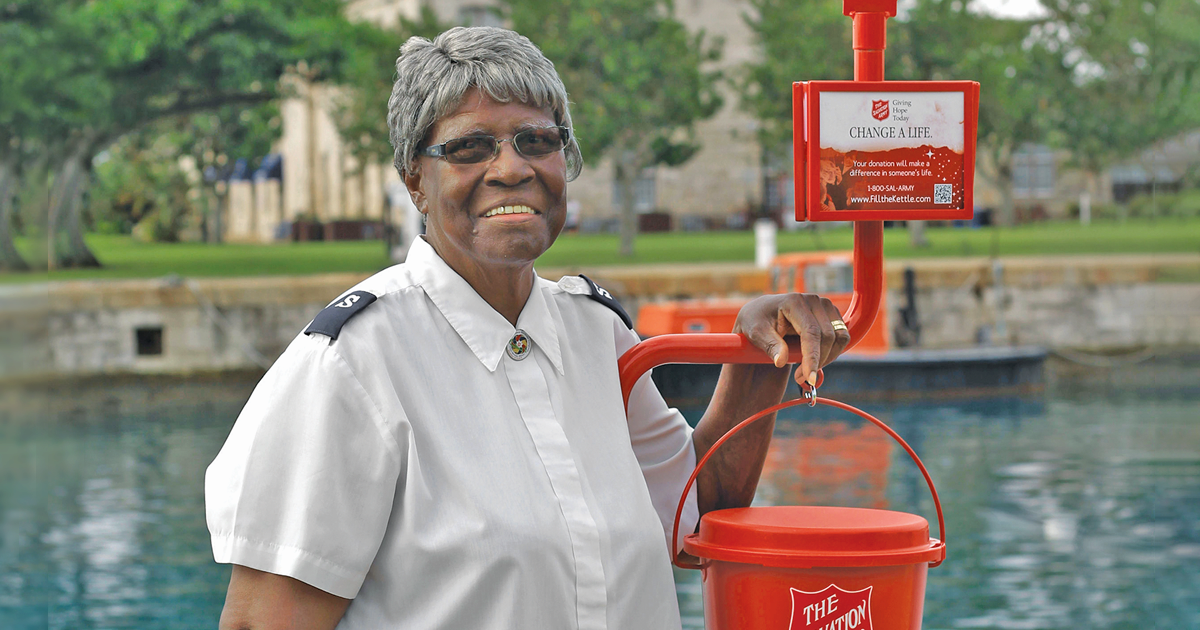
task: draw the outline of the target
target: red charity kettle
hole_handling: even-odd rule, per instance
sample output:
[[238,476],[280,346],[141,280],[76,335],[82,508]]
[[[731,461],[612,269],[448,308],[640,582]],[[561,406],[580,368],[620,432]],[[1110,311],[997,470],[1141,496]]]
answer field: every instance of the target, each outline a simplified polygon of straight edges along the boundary
[[[911,447],[885,423],[844,403],[813,397],[784,402],[756,414],[731,429],[702,457],[683,491],[674,521],[672,559],[680,567],[701,570],[706,630],[920,630],[927,572],[946,558],[944,524],[939,496],[925,467]],[[920,469],[931,490],[939,523],[939,539],[930,538],[928,522],[918,515],[888,510],[811,506],[764,506],[711,511],[701,518],[698,531],[685,537],[683,550],[699,559],[699,567],[681,563],[676,545],[680,514],[689,491],[703,465],[727,439],[758,419],[795,404],[822,404],[846,410],[874,423],[896,440]],[[625,399],[635,383],[649,368],[666,363],[765,363],[771,361],[740,335],[684,334],[655,337],[632,348],[619,362]],[[789,350],[798,354],[798,343]]]

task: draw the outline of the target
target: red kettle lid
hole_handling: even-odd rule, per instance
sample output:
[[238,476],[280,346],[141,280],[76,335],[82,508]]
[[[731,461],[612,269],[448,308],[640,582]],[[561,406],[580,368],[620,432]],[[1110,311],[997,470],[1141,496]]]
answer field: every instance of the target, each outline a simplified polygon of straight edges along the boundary
[[929,526],[925,518],[908,513],[874,509],[809,506],[771,506],[728,509],[711,512],[702,517],[698,533],[685,537],[684,551],[701,558],[781,567],[850,566],[881,566],[931,562],[940,562],[945,556],[944,542],[929,537]]

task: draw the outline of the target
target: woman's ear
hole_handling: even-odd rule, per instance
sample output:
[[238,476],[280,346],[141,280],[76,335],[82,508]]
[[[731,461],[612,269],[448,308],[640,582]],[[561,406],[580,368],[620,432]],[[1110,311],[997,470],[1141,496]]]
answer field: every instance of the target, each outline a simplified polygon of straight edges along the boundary
[[403,176],[403,180],[415,206],[423,214],[427,214],[427,198],[423,188],[423,179],[421,171],[413,164]]

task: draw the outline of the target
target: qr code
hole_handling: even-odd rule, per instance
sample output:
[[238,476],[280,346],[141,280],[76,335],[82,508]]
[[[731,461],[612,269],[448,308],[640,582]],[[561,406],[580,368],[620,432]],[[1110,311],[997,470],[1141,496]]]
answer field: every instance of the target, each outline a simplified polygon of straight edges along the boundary
[[953,184],[934,184],[934,204],[950,204],[953,200]]

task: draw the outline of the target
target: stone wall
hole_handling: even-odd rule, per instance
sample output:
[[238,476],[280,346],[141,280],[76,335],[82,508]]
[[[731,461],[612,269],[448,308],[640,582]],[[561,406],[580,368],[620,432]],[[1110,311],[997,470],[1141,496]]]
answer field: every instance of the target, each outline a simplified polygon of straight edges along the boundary
[[307,277],[196,280],[169,278],[156,280],[76,282],[0,287],[0,342],[4,345],[0,360],[0,379],[128,373],[183,373],[245,369],[265,369],[317,312],[339,293],[362,278],[358,274],[337,274]]
[[923,347],[963,347],[982,342],[1006,345],[1039,345],[1051,348],[1106,350],[1141,347],[1200,347],[1200,284],[1163,281],[1180,275],[1194,277],[1200,273],[1200,255],[1167,255],[1036,257],[1001,259],[965,258],[889,263],[888,304],[892,317],[905,304],[902,288],[904,266],[912,266],[916,276],[917,311]]
[[[1055,349],[1068,348],[1096,351],[1108,351],[1148,347],[1179,347],[1200,348],[1200,284],[1145,283],[1130,285],[1084,285],[1032,288],[1026,287],[988,288],[980,292],[944,287],[920,289],[917,295],[917,308],[921,329],[921,346],[933,348],[967,347],[981,342],[1005,345],[1037,345]],[[892,322],[897,321],[895,313],[905,299],[899,290],[889,290],[888,303]]]
[[[66,282],[0,288],[0,380],[112,374],[174,374],[266,368],[322,307],[364,277],[360,274],[335,274],[303,277]],[[905,299],[901,281],[906,265],[914,269],[922,348],[970,347],[980,342],[1106,351],[1147,347],[1200,348],[1200,283],[1161,282],[1181,270],[1200,273],[1200,255],[1071,257],[1012,259],[945,259],[889,263],[887,270],[889,325],[894,326]],[[701,296],[746,297],[763,292],[770,275],[745,263],[720,265],[665,265],[645,267],[541,270],[543,277],[556,278],[567,273],[586,273],[616,294],[635,318],[638,306],[649,301]]]

